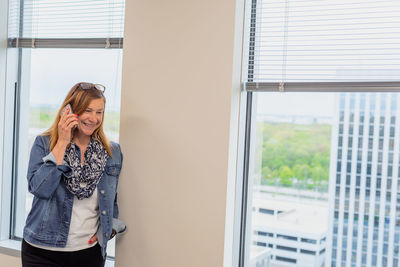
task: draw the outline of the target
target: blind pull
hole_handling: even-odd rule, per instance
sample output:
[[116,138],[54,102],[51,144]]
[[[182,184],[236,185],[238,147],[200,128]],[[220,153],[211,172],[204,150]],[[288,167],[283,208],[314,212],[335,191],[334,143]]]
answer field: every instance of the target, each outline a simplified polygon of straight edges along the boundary
[[279,92],[284,92],[284,91],[285,87],[284,89],[285,83],[284,82],[280,82],[279,87]]

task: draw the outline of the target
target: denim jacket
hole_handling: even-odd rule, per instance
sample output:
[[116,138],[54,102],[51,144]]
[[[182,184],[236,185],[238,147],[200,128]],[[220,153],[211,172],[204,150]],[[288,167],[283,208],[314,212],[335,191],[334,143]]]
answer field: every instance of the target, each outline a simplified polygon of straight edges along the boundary
[[[74,196],[66,187],[61,177],[64,176],[68,179],[72,174],[72,170],[65,161],[62,165],[57,165],[53,153],[49,151],[50,145],[48,136],[37,136],[31,150],[27,176],[29,192],[34,195],[31,211],[28,215],[24,229],[23,236],[26,241],[39,245],[57,247],[65,247],[67,242],[74,198]],[[100,224],[97,234],[98,241],[102,248],[102,254],[105,259],[106,251],[107,243],[112,235],[112,229],[117,233],[125,232],[126,226],[118,219],[117,190],[118,181],[123,159],[119,144],[112,142],[111,147],[113,157],[108,158],[103,175],[100,180],[97,186],[100,217]]]

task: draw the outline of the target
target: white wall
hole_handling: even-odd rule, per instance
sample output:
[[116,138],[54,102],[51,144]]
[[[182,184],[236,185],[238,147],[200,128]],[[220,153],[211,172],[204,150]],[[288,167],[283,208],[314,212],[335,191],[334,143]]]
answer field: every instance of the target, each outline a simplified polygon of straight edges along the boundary
[[239,87],[233,88],[232,76],[240,66],[234,66],[234,62],[235,0],[198,0],[151,1],[133,0],[126,2],[126,12],[122,88],[121,129],[120,140],[124,154],[124,164],[119,187],[120,216],[128,224],[128,232],[117,241],[116,267],[154,267],[158,266],[169,267],[218,267],[223,266],[225,218],[227,192],[230,131],[235,132],[235,128],[230,125],[232,103],[238,103]]

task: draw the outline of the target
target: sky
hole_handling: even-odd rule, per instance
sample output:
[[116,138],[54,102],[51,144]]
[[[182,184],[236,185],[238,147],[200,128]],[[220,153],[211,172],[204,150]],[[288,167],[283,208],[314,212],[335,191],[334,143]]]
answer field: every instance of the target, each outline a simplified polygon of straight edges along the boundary
[[24,52],[24,65],[22,73],[30,79],[29,97],[31,106],[50,106],[58,108],[68,92],[75,83],[83,81],[102,84],[106,87],[105,93],[107,101],[106,108],[109,110],[119,110],[121,94],[121,80],[122,50],[118,49],[33,49],[26,49]]
[[257,113],[260,114],[287,115],[298,115],[322,117],[333,117],[335,109],[335,93],[297,93],[283,92],[285,93],[277,92],[265,92],[261,93],[257,93]]

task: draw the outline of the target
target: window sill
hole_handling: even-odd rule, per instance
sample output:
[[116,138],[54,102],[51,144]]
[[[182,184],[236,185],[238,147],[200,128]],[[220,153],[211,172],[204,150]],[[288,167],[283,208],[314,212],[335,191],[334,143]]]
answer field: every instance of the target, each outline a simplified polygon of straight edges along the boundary
[[[8,239],[6,240],[4,240],[0,241],[0,254],[5,254],[10,256],[19,257],[20,259],[21,255],[21,241]],[[107,258],[106,262],[105,267],[114,267],[114,260],[115,259]]]
[[21,241],[14,240],[8,239],[9,240],[4,240],[0,241],[0,254],[4,254],[17,257],[20,257],[21,253]]

